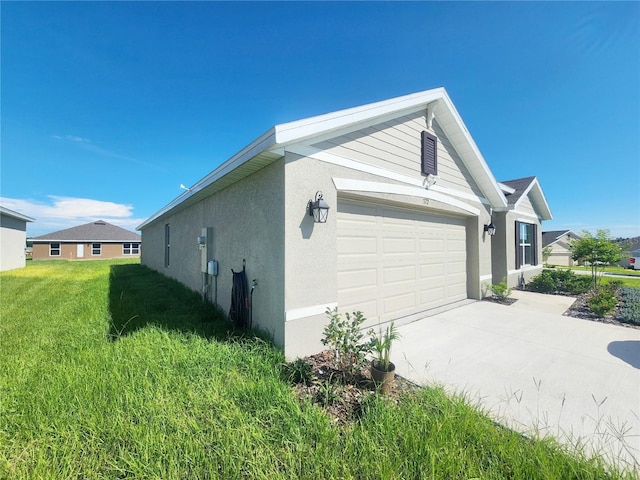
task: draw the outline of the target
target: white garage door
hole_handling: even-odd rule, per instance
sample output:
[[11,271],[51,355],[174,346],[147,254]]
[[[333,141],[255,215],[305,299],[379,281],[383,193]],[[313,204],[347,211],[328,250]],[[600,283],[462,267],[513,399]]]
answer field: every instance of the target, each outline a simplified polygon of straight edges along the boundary
[[464,218],[443,216],[376,204],[341,199],[338,203],[337,221],[338,225],[337,251],[338,281],[338,304],[341,311],[363,311],[368,320],[367,324],[390,321],[467,298],[466,287],[466,239]]

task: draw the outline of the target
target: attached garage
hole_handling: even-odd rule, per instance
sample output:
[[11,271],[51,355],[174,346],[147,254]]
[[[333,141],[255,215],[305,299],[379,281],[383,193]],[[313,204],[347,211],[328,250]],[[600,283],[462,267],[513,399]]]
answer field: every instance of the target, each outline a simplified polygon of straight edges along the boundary
[[449,216],[392,205],[339,198],[337,212],[337,267],[338,303],[344,311],[362,311],[368,313],[368,321],[372,324],[396,320],[467,298],[466,233],[466,221],[464,217]]

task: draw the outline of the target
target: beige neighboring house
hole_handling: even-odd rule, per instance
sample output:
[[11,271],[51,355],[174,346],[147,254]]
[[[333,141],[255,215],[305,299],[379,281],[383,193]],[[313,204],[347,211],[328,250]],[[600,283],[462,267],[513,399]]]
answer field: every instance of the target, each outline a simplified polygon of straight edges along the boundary
[[[142,263],[202,293],[228,312],[231,303],[232,273],[246,266],[247,278],[258,281],[252,296],[254,325],[270,333],[289,358],[321,351],[322,330],[327,323],[326,309],[337,307],[342,312],[363,311],[369,326],[392,321],[403,323],[421,318],[430,310],[457,306],[486,295],[487,285],[506,278],[511,286],[527,280],[541,271],[541,222],[552,217],[537,177],[497,182],[444,88],[439,88],[274,126],[140,225],[145,246]],[[317,223],[309,209],[319,197],[322,192],[322,203],[329,207],[326,223]],[[217,260],[218,276],[206,267],[211,260]]]
[[35,221],[35,219],[19,213],[4,207],[0,206],[0,271],[22,268],[26,266],[26,223]]
[[139,258],[141,249],[141,235],[103,221],[99,220],[82,225],[35,237],[29,239],[33,242],[33,251],[32,256],[33,260],[50,260],[55,259],[76,260],[83,259],[88,260],[122,258]]
[[543,232],[542,237],[542,244],[543,248],[550,247],[550,253],[546,263],[551,265],[570,266],[574,265],[570,248],[569,247],[572,240],[580,240],[581,236],[570,230],[560,230],[558,231],[553,231]]

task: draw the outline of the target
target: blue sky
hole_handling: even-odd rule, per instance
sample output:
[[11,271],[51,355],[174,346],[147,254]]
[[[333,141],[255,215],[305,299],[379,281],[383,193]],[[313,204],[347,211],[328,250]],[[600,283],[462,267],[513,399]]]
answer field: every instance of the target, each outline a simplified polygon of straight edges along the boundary
[[34,236],[101,218],[131,230],[181,193],[180,183],[190,186],[274,125],[444,85],[498,181],[534,175],[538,176],[555,219],[543,223],[543,230],[609,229],[612,236],[640,236],[640,2],[566,2],[517,3],[501,2],[318,3],[122,2],[1,2],[1,159],[0,200],[4,206],[35,218],[27,233]]

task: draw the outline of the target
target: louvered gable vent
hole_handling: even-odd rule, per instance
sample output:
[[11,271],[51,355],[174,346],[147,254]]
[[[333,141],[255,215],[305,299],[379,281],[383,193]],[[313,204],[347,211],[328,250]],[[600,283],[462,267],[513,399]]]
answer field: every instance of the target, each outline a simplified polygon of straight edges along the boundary
[[437,175],[437,137],[426,131],[422,131],[422,173],[425,175]]

